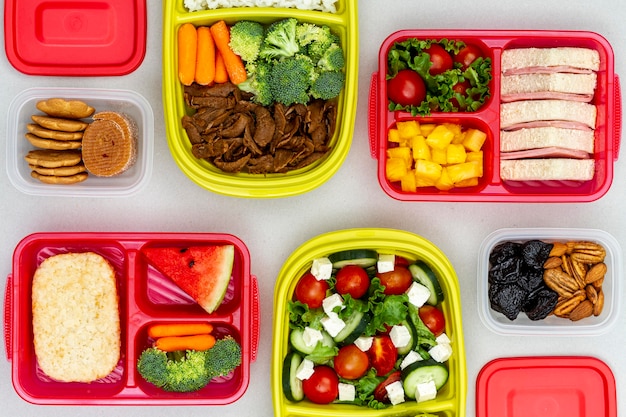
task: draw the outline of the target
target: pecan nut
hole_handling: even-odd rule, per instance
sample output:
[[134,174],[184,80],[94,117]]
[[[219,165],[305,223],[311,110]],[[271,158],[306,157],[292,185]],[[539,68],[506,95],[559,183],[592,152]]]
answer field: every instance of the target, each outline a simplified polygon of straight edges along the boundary
[[594,264],[605,261],[606,251],[602,245],[592,242],[580,241],[582,242],[574,242],[568,243],[568,247],[570,250],[570,255],[573,259],[583,263]]
[[586,298],[586,294],[584,290],[578,290],[572,297],[564,298],[560,299],[555,307],[553,312],[556,316],[561,317],[568,317],[571,312]]
[[570,297],[577,291],[581,289],[576,281],[568,273],[556,268],[544,270],[543,279],[546,285],[563,297]]

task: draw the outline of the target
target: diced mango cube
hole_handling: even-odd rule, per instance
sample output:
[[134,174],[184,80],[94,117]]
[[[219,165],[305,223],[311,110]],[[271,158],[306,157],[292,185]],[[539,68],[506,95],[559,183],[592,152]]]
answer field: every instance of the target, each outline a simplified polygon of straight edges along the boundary
[[426,137],[434,130],[437,125],[433,123],[428,123],[430,124],[420,124],[420,128],[422,136]]
[[447,167],[443,167],[442,172],[440,178],[436,181],[435,186],[436,188],[440,190],[445,191],[452,189],[455,185],[450,178],[447,171]]
[[447,164],[447,148],[440,149],[436,148],[432,148],[431,151],[431,160],[441,165],[443,165]]
[[470,151],[480,151],[487,137],[486,133],[480,130],[473,128],[471,128],[466,131],[465,137],[463,141],[463,145]]
[[472,161],[448,166],[448,174],[450,178],[455,185],[461,181],[471,178],[478,177],[482,176],[482,165],[475,161]]
[[419,135],[412,138],[411,144],[413,156],[415,160],[420,159],[431,160],[431,151],[429,146],[427,145],[426,140],[423,136]]
[[465,148],[462,144],[456,144],[452,143],[446,148],[447,156],[447,164],[455,164],[462,163],[466,162],[467,154]]
[[437,125],[433,130],[427,137],[426,141],[431,148],[438,149],[443,149],[450,144],[455,134],[443,125]]
[[392,147],[387,149],[387,154],[388,158],[399,158],[404,159],[407,166],[411,166],[413,160],[412,155],[411,148],[407,146],[400,146],[398,147]]
[[392,128],[388,130],[388,141],[391,142],[395,143],[399,143],[402,141],[401,140],[398,129]]
[[400,138],[409,139],[417,135],[421,134],[419,123],[415,120],[410,120],[408,121],[401,121],[396,123],[396,127],[399,133]]
[[430,186],[434,185],[441,175],[442,169],[441,165],[432,161],[424,160],[417,160],[415,163],[415,170],[418,187],[420,183],[421,184],[427,184]]
[[458,182],[454,184],[456,188],[457,187],[470,187],[478,185],[479,180],[478,177],[473,177]]
[[414,170],[410,170],[401,179],[401,190],[405,192],[416,192],[417,188],[417,183],[416,179],[415,172]]
[[474,152],[469,152],[465,153],[467,154],[466,162],[469,162],[474,161],[479,162],[482,166],[483,162],[483,151],[472,151]]
[[389,181],[393,182],[400,181],[403,176],[407,174],[408,168],[406,162],[404,158],[387,158],[386,165],[386,177]]

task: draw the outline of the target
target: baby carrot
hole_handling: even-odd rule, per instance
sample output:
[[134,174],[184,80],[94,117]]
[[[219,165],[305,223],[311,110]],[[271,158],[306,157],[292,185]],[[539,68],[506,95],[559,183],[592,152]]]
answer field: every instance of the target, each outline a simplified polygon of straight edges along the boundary
[[191,85],[195,79],[195,75],[197,52],[197,31],[193,24],[189,23],[185,23],[178,29],[178,73],[180,82],[185,85]]
[[215,83],[226,83],[228,80],[228,75],[224,61],[221,54],[218,49],[216,52],[216,64],[215,75],[214,79]]
[[191,350],[202,351],[207,350],[213,347],[216,341],[215,336],[208,334],[201,334],[203,335],[181,336],[169,336],[158,338],[154,343],[154,347],[166,352],[170,352],[184,350]]
[[231,50],[229,45],[230,37],[230,30],[224,21],[222,20],[211,25],[210,29],[216,46],[223,58],[228,74],[230,81],[234,84],[239,84],[247,79],[247,73],[243,62],[240,56],[236,54]]
[[185,336],[203,334],[208,334],[212,332],[213,326],[209,323],[167,323],[165,324],[157,324],[153,325],[148,328],[148,336],[154,339],[169,336]]
[[197,55],[195,75],[195,81],[201,85],[208,85],[213,83],[215,75],[215,46],[209,27],[203,26],[197,28]]

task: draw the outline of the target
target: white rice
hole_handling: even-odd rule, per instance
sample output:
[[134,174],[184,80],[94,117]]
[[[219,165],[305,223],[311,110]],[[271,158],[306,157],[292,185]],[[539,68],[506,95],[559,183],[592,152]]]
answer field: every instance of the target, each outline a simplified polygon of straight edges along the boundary
[[336,4],[338,0],[184,0],[184,6],[190,11],[210,10],[214,9],[223,8],[250,7],[270,7],[293,8],[304,10],[314,10],[331,13],[336,13]]

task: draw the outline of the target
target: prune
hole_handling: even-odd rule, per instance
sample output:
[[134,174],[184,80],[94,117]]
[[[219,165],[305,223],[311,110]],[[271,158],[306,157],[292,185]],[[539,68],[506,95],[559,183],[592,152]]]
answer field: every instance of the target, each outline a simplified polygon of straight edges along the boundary
[[543,279],[543,270],[539,270],[525,266],[521,268],[520,273],[518,277],[518,285],[525,289],[530,293],[534,292],[536,290],[545,286]]
[[531,240],[526,242],[522,246],[522,255],[524,259],[525,264],[530,267],[538,269],[541,269],[548,258],[553,245],[539,240]]
[[558,300],[558,294],[554,291],[546,287],[534,293],[527,299],[522,308],[529,319],[534,321],[541,320],[548,316],[554,309]]
[[515,320],[521,311],[527,297],[528,292],[516,284],[492,284],[489,288],[489,297],[491,308],[505,315],[511,321]]
[[493,265],[499,264],[510,258],[520,258],[522,245],[519,243],[508,241],[506,241],[495,246],[492,250],[489,257],[489,262]]
[[491,268],[489,269],[488,276],[489,283],[499,283],[501,284],[517,282],[523,265],[522,259],[513,257],[514,258],[508,258],[499,263],[492,264]]

